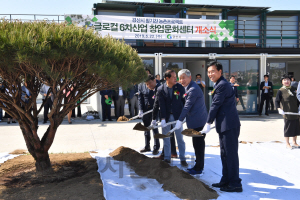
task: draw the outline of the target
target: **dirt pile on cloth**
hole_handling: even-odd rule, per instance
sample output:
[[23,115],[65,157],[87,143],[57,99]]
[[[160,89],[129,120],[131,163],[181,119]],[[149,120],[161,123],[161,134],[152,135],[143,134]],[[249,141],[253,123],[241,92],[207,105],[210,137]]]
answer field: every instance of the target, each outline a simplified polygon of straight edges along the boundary
[[193,200],[197,199],[199,200],[216,199],[218,196],[217,192],[212,189],[186,172],[181,170],[177,167],[171,166],[165,162],[158,159],[149,158],[145,155],[141,154],[136,151],[126,147],[121,146],[109,154],[111,156],[116,160],[121,161],[125,161],[134,170],[136,174],[140,176],[144,176],[148,178],[156,179],[159,183],[163,184],[162,188],[169,191],[173,193],[178,197],[182,199],[188,199]]
[[129,121],[127,117],[123,116],[120,116],[117,121],[118,122],[124,122]]
[[99,199],[104,200],[103,191],[103,185],[100,178],[100,175],[97,171],[98,167],[95,159],[91,158],[90,154],[86,153],[73,153],[71,154],[50,154],[50,158],[53,171],[51,172],[41,174],[36,172],[35,163],[33,157],[30,155],[23,155],[7,161],[0,166],[0,199],[17,199],[15,200],[24,199]]
[[202,137],[204,136],[200,133],[202,132],[199,132],[193,129],[186,129],[182,131],[182,134],[186,136],[195,137]]

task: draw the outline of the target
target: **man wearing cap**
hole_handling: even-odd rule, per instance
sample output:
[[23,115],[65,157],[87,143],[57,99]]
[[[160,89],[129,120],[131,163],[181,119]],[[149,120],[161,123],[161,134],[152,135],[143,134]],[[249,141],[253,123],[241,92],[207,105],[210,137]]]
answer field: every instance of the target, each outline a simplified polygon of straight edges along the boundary
[[265,113],[268,117],[269,114],[268,113],[269,106],[270,94],[273,92],[271,91],[273,87],[272,82],[268,81],[269,76],[268,75],[264,75],[264,80],[266,81],[261,82],[260,86],[260,90],[262,90],[261,97],[261,99],[259,111],[259,115],[261,116],[263,107],[264,105],[264,101],[266,101],[265,108]]
[[[203,93],[200,87],[192,80],[191,73],[188,69],[183,69],[178,72],[179,80],[181,84],[185,89],[185,94],[183,94],[185,99],[185,103],[179,118],[176,124],[175,128],[180,128],[184,119],[186,118],[187,128],[189,129],[193,129],[197,131],[201,131],[206,123],[207,116],[207,112],[205,104],[204,97]],[[188,168],[188,173],[193,175],[198,174],[203,174],[204,163],[205,145],[205,134],[201,137],[192,137],[193,145],[196,157],[196,163],[192,168]]]
[[207,120],[205,125],[201,133],[209,133],[211,124],[215,121],[216,130],[219,135],[220,150],[222,165],[222,176],[220,182],[212,184],[213,187],[218,187],[221,191],[230,192],[243,192],[241,181],[239,177],[239,169],[238,146],[239,142],[238,139],[240,132],[240,122],[238,114],[236,107],[235,99],[235,95],[233,90],[230,84],[222,75],[222,64],[215,61],[213,61],[207,64],[207,71],[209,79],[214,83],[214,88],[211,93],[212,97],[212,101]]
[[109,121],[112,121],[111,116],[111,100],[112,90],[101,90],[100,93],[101,97],[102,113],[102,121],[106,121],[106,117]]
[[[147,79],[146,79],[145,83],[140,83],[138,86],[138,90],[139,96],[138,94],[139,112],[139,116],[142,117],[143,122],[146,127],[150,126],[152,117],[152,113],[149,113],[145,115],[143,115],[143,113],[153,109],[157,89],[160,85],[160,84],[155,78],[153,75],[149,74]],[[150,135],[150,131],[146,131],[144,132],[145,140],[145,147],[139,152],[146,152],[151,151],[150,144],[151,137]],[[154,139],[153,155],[158,155],[160,146],[159,139]],[[153,134],[157,134],[158,133],[158,129],[153,129]]]

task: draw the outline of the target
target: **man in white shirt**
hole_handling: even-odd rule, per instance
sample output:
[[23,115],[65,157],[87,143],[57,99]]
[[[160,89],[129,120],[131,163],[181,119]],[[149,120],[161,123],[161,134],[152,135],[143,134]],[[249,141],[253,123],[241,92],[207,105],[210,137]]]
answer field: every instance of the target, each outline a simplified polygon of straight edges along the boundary
[[203,82],[202,79],[201,74],[197,74],[196,77],[196,81],[195,81],[200,88],[201,88],[202,92],[204,92],[205,84],[204,80]]

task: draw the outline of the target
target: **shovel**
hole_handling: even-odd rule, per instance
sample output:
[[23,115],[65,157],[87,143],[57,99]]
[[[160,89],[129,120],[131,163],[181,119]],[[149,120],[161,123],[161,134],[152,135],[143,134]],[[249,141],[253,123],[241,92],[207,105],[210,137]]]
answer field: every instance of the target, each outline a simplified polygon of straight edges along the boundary
[[300,113],[287,112],[284,112],[284,114],[293,115],[300,115]]
[[[139,118],[139,115],[138,115],[134,117],[133,117],[128,120],[129,121]],[[143,114],[142,116],[144,116],[144,115],[152,112],[154,110],[150,110],[144,113]]]
[[[203,137],[204,135],[200,132],[202,131],[199,132],[192,129],[184,129],[186,130],[182,131],[182,134],[186,136],[193,137]],[[211,128],[212,129],[216,128],[215,127],[215,126]]]
[[[166,135],[162,134],[155,134],[154,137],[156,139],[162,139],[172,137],[169,135],[172,135],[170,134],[176,130],[175,127],[169,131]],[[176,121],[172,122],[169,122],[168,124],[169,126],[169,123],[174,124],[172,123],[176,123]],[[184,120],[183,122],[184,124],[186,120]]]
[[[140,123],[138,123],[134,126],[133,130],[142,131],[148,131],[149,129]],[[147,114],[152,112],[154,110],[150,110],[144,113],[143,113],[142,117],[143,116]],[[129,119],[129,121],[135,119],[139,117],[140,116],[136,116],[134,117]]]

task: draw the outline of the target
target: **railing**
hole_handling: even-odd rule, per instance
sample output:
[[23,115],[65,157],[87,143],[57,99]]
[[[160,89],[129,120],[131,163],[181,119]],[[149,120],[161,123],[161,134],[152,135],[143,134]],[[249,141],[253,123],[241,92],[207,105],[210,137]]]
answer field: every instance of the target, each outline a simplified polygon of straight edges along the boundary
[[64,15],[53,15],[35,14],[0,14],[0,18],[2,21],[3,17],[5,20],[13,21],[14,20],[18,20],[26,22],[31,21],[42,21],[44,20],[49,21],[53,21],[59,23],[64,22]]

